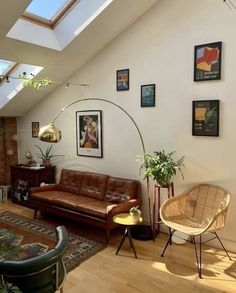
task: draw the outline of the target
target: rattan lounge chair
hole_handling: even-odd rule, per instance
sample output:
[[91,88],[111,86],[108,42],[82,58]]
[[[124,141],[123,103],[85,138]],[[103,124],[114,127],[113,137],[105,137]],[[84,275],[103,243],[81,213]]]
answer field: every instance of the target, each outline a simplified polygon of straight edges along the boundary
[[[201,184],[191,188],[180,195],[167,199],[160,208],[160,215],[161,219],[169,228],[169,237],[161,256],[164,256],[165,251],[169,244],[173,244],[171,238],[175,231],[179,231],[189,235],[191,240],[194,244],[197,262],[199,276],[201,279],[201,263],[202,243],[205,243],[213,239],[217,238],[230,260],[231,259],[216,232],[217,231],[225,226],[226,215],[230,200],[230,193],[218,186],[207,184]],[[202,241],[202,235],[205,233],[211,233],[215,236],[206,241]],[[195,236],[199,236],[199,251],[198,253]]]

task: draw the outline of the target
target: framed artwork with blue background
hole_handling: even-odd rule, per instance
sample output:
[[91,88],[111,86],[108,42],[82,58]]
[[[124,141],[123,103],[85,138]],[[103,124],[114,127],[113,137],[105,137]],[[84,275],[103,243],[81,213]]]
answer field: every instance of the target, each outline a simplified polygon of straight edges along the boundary
[[149,84],[145,85],[141,85],[141,107],[154,107],[155,105],[155,84]]
[[122,91],[129,90],[129,69],[124,69],[120,70],[117,70],[116,73],[116,83],[117,91]]

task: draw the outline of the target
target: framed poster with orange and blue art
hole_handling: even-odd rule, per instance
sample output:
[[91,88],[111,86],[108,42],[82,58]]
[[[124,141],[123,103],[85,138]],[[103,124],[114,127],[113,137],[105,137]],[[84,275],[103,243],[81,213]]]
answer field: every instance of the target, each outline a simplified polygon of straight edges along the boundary
[[217,80],[221,79],[221,60],[222,42],[213,42],[215,43],[210,43],[206,44],[198,45],[194,47],[194,81],[198,81]]

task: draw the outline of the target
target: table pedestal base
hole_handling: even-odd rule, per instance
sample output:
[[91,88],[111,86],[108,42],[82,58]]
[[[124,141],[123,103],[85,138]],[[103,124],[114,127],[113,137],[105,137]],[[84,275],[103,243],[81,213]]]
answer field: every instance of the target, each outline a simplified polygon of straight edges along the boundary
[[123,244],[126,237],[128,237],[130,245],[130,246],[133,250],[135,257],[136,259],[137,257],[137,256],[133,242],[132,237],[130,232],[130,228],[128,225],[125,229],[125,232],[123,237],[116,252],[116,256],[118,254]]

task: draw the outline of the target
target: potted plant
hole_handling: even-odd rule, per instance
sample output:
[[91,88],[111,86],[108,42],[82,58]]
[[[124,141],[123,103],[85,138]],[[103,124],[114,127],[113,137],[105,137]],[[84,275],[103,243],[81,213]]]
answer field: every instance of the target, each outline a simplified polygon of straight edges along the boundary
[[44,167],[45,166],[50,166],[51,164],[50,159],[51,161],[51,158],[59,156],[64,156],[62,155],[56,155],[52,154],[52,146],[54,145],[50,145],[44,152],[41,147],[37,145],[35,145],[39,151],[41,153],[36,154],[37,157],[41,159],[42,159]]
[[139,222],[140,220],[141,212],[139,208],[139,206],[134,206],[136,207],[131,207],[129,211],[130,214],[134,221],[135,222]]
[[174,160],[173,157],[174,151],[167,153],[166,154],[164,150],[159,152],[154,152],[154,155],[145,154],[144,156],[139,156],[138,160],[141,164],[141,168],[140,169],[144,168],[144,178],[150,178],[150,177],[155,181],[156,181],[158,185],[163,186],[168,186],[171,182],[173,176],[176,175],[177,170],[179,170],[181,174],[183,179],[184,179],[184,177],[181,168],[181,167],[185,165],[183,164],[184,156],[177,160]]

